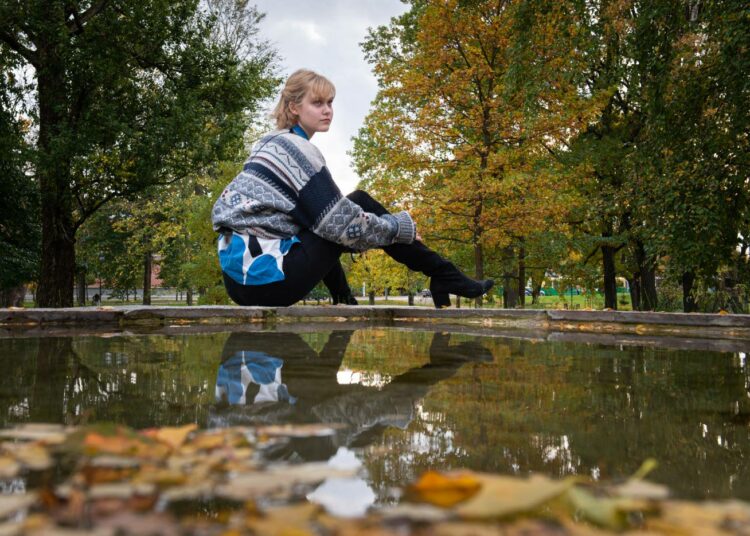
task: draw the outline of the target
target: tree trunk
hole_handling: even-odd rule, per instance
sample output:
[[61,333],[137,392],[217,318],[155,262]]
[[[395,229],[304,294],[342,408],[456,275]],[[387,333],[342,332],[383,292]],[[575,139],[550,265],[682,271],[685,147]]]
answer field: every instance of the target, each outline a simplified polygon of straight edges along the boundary
[[640,310],[641,305],[640,301],[641,297],[640,274],[635,274],[632,278],[628,278],[629,287],[629,291],[631,299],[631,306],[632,310],[636,311]]
[[683,298],[683,310],[687,313],[697,311],[697,306],[692,291],[694,283],[695,275],[692,271],[685,271],[682,276]]
[[617,290],[616,283],[615,260],[615,248],[608,246],[601,246],[603,262],[604,282],[605,308],[617,310]]
[[186,292],[186,305],[188,306],[192,306],[193,304],[193,293],[192,288],[188,288]]
[[[475,278],[479,280],[484,279],[484,271],[483,250],[482,246],[479,242],[479,237],[475,235],[474,248],[475,270]],[[483,296],[480,296],[475,299],[475,306],[481,308],[482,306]]]
[[525,306],[526,275],[525,258],[525,248],[522,246],[519,247],[518,272],[518,288],[519,302],[522,308]]
[[409,306],[413,306],[414,304],[414,293],[410,291],[409,291],[407,295],[408,297],[408,304]]
[[518,301],[518,287],[516,274],[512,271],[515,267],[513,261],[514,253],[512,247],[507,247],[504,249],[505,265],[505,270],[503,276],[503,304],[504,308],[516,308]]
[[456,308],[459,309],[461,308],[461,296],[456,295]]
[[87,297],[86,276],[86,271],[84,268],[80,268],[77,273],[78,277],[78,306],[85,306]]
[[75,274],[75,233],[72,214],[73,200],[70,178],[70,145],[64,141],[68,135],[65,72],[64,62],[59,52],[61,45],[51,40],[61,38],[54,34],[41,36],[36,44],[39,57],[39,67],[37,72],[39,117],[39,156],[36,167],[41,196],[42,241],[41,269],[36,303],[41,307],[71,307],[73,303],[73,293]]
[[26,291],[26,285],[19,285],[19,286],[0,289],[0,307],[22,307]]
[[374,291],[370,291],[368,296],[369,300],[369,305],[375,305],[375,293]]
[[152,265],[152,256],[150,251],[145,253],[144,258],[144,271],[143,288],[142,305],[151,305],[151,287]]
[[640,310],[654,311],[657,306],[657,294],[655,280],[655,275],[656,271],[655,260],[647,255],[642,241],[636,240],[636,258],[640,275]]
[[542,283],[541,281],[538,283],[533,285],[532,288],[532,304],[536,306],[539,302],[539,297],[541,293],[541,287]]

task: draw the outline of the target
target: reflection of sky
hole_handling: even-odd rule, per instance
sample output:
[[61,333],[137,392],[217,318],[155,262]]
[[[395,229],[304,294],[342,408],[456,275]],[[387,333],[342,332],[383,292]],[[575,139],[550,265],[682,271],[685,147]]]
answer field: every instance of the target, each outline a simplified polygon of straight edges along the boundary
[[392,381],[392,376],[387,374],[382,374],[379,372],[353,370],[346,368],[342,368],[337,373],[337,383],[340,385],[352,385],[357,384],[369,387],[381,388]]
[[[311,501],[321,505],[331,514],[343,517],[356,517],[364,515],[370,506],[374,504],[376,497],[374,492],[363,478],[358,477],[350,478],[330,478],[326,480],[306,497]],[[357,457],[354,452],[342,446],[337,452],[327,463],[334,469],[357,469],[363,465]]]

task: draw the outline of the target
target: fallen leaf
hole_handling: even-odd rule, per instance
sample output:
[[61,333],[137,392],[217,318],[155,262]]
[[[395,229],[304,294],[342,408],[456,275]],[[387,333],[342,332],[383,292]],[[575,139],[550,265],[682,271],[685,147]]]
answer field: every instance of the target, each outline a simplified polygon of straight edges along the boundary
[[146,467],[133,477],[133,482],[144,483],[151,483],[161,487],[170,487],[184,484],[188,478],[186,474],[181,471],[167,468],[162,468]]
[[85,494],[81,489],[75,488],[71,488],[67,497],[67,502],[64,507],[54,512],[56,519],[66,525],[74,525],[80,523],[83,518],[86,502],[86,498]]
[[213,484],[208,482],[172,487],[164,490],[159,497],[169,503],[188,501],[194,501],[201,500],[205,498],[210,498],[214,493]]
[[12,457],[8,456],[0,456],[0,478],[5,479],[9,479],[13,478],[18,475],[21,469],[21,465]]
[[579,487],[572,487],[565,492],[565,498],[576,516],[591,522],[599,526],[618,531],[628,527],[628,513],[648,507],[645,503],[626,498],[596,497],[588,491]]
[[127,433],[121,433],[114,435],[103,435],[96,432],[91,432],[85,435],[83,442],[83,446],[86,453],[91,455],[102,454],[127,455],[148,458],[164,458],[169,453],[169,449],[166,445],[155,442],[144,436],[125,435]]
[[311,525],[321,510],[315,505],[308,502],[297,505],[274,508],[267,511],[261,516],[249,515],[246,521],[247,528],[252,529],[254,533],[266,536],[312,536],[316,534]]
[[29,443],[6,443],[3,444],[3,449],[14,458],[23,466],[31,470],[38,471],[46,470],[52,466],[52,459],[47,449],[39,444]]
[[[506,533],[503,527],[494,524],[458,522],[451,522],[449,523],[443,523],[435,527],[435,536],[505,536]],[[538,533],[530,533],[536,536]]]
[[667,534],[693,534],[703,536],[725,536],[729,534],[750,534],[750,508],[748,504],[737,501],[699,503],[684,501],[664,501],[661,505],[661,515],[652,519],[646,519],[645,528]]
[[194,449],[199,450],[212,450],[220,447],[225,444],[225,439],[224,435],[217,433],[206,433],[198,435],[188,444],[184,447],[189,451]]
[[116,482],[124,480],[135,474],[136,470],[135,468],[123,468],[95,467],[87,466],[82,469],[82,473],[85,479],[87,484],[92,485]]
[[336,536],[402,536],[406,533],[398,524],[391,530],[387,527],[382,525],[378,519],[370,518],[365,518],[360,520],[344,519],[333,517],[323,512],[317,516],[316,523],[326,529],[327,533],[333,534]]
[[450,507],[469,498],[478,492],[481,486],[479,481],[471,473],[444,474],[434,471],[428,471],[420,477],[418,481],[410,486],[406,491],[417,500],[442,507]]
[[553,481],[543,476],[535,475],[528,479],[522,479],[510,477],[479,473],[475,474],[481,484],[481,488],[478,493],[455,508],[458,515],[467,519],[482,519],[501,518],[532,511],[547,502],[559,496],[574,484],[572,480]]
[[446,521],[452,516],[451,512],[445,509],[425,504],[417,504],[403,503],[398,505],[381,509],[377,512],[380,517],[386,520],[407,520],[412,522],[427,523],[441,523]]
[[0,524],[0,536],[23,536],[25,527],[23,523],[19,522],[5,522]]
[[180,427],[167,427],[159,429],[155,435],[155,438],[160,441],[169,445],[173,449],[177,449],[183,444],[190,433],[197,429],[197,424],[190,424]]
[[105,498],[125,499],[129,499],[134,496],[139,495],[143,496],[154,495],[157,491],[155,486],[150,484],[115,483],[117,484],[101,484],[90,487],[88,491],[88,498],[94,500]]
[[127,469],[138,468],[140,464],[139,461],[131,457],[107,455],[100,455],[88,461],[87,466],[98,468]]
[[661,485],[641,480],[633,480],[631,479],[621,485],[612,488],[614,494],[620,497],[638,499],[661,500],[667,499],[670,495],[669,490],[666,486]]
[[177,523],[174,517],[166,513],[137,514],[125,511],[113,515],[98,521],[98,527],[104,529],[108,530],[117,535],[143,535],[178,536],[185,533]]
[[36,494],[26,493],[27,494],[7,495],[0,495],[0,519],[5,519],[15,514],[20,511],[26,510],[36,502],[37,498]]
[[325,463],[307,463],[309,464],[272,466],[265,471],[254,472],[242,474],[224,484],[217,486],[216,491],[217,496],[231,500],[240,501],[269,495],[289,493],[295,485],[311,485],[319,483],[328,478],[343,478],[350,477],[356,474],[356,470],[347,470],[335,469]]
[[334,435],[338,429],[343,425],[333,424],[288,424],[286,425],[278,425],[262,426],[257,428],[256,432],[259,436],[280,437],[294,437],[298,438],[305,437],[320,437]]
[[21,425],[11,429],[0,431],[0,437],[28,441],[39,441],[49,445],[59,444],[65,441],[68,434],[76,429],[55,424],[44,424],[30,423]]

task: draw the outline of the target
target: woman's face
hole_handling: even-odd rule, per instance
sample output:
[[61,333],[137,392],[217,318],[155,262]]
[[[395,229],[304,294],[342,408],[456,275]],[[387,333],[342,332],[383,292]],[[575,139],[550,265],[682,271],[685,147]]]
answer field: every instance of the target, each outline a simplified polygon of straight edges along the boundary
[[308,92],[304,97],[300,103],[290,103],[290,109],[297,117],[298,123],[310,138],[317,132],[324,132],[328,131],[333,117],[333,97],[325,98]]

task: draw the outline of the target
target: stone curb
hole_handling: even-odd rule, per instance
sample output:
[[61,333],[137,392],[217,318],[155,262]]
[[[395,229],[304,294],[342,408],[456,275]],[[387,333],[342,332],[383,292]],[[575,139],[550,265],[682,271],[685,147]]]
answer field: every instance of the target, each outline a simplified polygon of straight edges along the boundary
[[188,307],[120,306],[116,307],[88,307],[61,309],[0,309],[0,327],[12,330],[48,326],[70,327],[91,326],[138,327],[180,325],[261,323],[266,324],[312,322],[372,322],[389,324],[407,322],[477,325],[487,328],[519,328],[566,332],[600,333],[605,334],[620,333],[640,335],[675,336],[721,339],[750,339],[750,315],[735,315],[601,311],[475,309],[466,308],[437,310],[423,307],[360,306],[307,306],[277,307],[201,306]]

